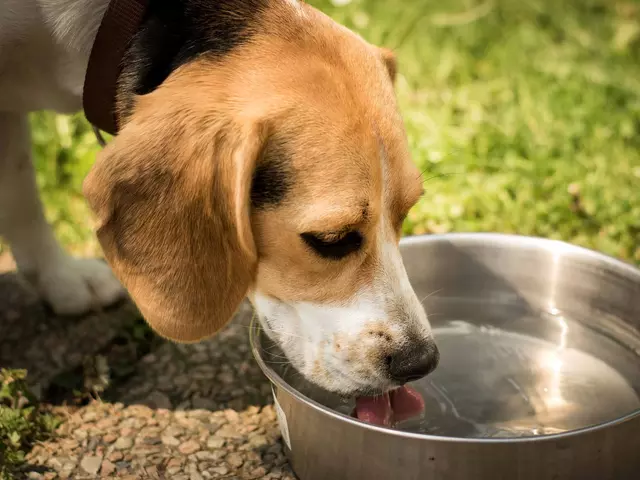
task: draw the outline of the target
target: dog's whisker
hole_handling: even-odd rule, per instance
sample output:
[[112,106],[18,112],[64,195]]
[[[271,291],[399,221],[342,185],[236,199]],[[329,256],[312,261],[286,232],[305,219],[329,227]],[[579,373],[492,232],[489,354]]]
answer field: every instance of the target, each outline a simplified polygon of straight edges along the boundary
[[428,298],[429,298],[434,295],[442,291],[444,289],[438,289],[426,295],[421,299],[420,298],[420,303],[422,303]]
[[[286,335],[293,338],[298,338],[302,340],[306,340],[306,337],[299,335],[283,330],[274,329],[273,327],[269,327],[269,330],[274,333],[285,335]],[[251,326],[242,325],[240,326],[250,330],[251,330]]]
[[270,356],[276,358],[287,358],[285,354],[275,352],[273,351],[281,348],[277,345],[273,345],[272,347],[266,348],[263,347],[262,350]]
[[[449,176],[458,175],[462,173],[460,172],[442,172],[423,179],[423,183],[426,183],[431,180],[438,178]],[[419,174],[418,178],[422,178],[427,171],[426,169]]]
[[288,357],[285,355],[281,354],[277,354],[265,350],[265,352],[269,357],[270,358],[287,360],[288,362]]
[[286,336],[289,338],[296,338],[302,340],[306,340],[306,337],[283,330],[277,330],[271,329],[272,332],[278,334]]
[[279,361],[269,360],[268,364],[269,363],[271,365],[290,365],[290,362],[287,360]]

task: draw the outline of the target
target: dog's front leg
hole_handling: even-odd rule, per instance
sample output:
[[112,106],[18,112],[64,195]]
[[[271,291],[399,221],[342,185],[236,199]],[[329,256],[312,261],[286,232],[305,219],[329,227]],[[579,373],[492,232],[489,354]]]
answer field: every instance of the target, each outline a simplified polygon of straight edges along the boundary
[[114,302],[123,295],[123,289],[104,262],[91,259],[84,260],[71,258],[60,248],[45,218],[35,182],[35,174],[30,152],[30,131],[26,115],[0,112],[0,234],[10,245],[18,268],[35,286],[45,301],[49,303],[57,314],[77,315],[88,311],[94,307],[105,306]]

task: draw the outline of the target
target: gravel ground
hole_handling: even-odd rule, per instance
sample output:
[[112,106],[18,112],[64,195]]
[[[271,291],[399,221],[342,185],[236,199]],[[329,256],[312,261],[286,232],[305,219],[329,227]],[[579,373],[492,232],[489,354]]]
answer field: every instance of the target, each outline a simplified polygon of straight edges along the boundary
[[28,479],[82,479],[105,478],[195,480],[214,478],[241,479],[294,479],[283,453],[274,410],[271,405],[250,407],[240,412],[231,409],[212,411],[203,409],[175,411],[160,408],[154,409],[140,405],[125,406],[121,403],[112,404],[95,402],[69,415],[59,431],[57,438],[34,447],[28,456],[29,467]]
[[185,345],[165,342],[153,352],[141,359],[137,367],[135,375],[115,391],[115,398],[127,404],[143,404],[153,408],[204,409],[215,411],[227,408],[241,411],[252,406],[263,406],[272,402],[270,385],[254,360],[249,347],[249,324],[252,312],[248,304],[243,304],[233,322],[211,340],[197,344]]
[[81,365],[84,358],[102,349],[112,341],[124,324],[137,314],[131,305],[126,304],[108,311],[96,313],[82,318],[56,318],[45,309],[39,299],[26,282],[14,274],[0,274],[0,366],[11,368],[23,368],[29,371],[29,382],[36,393],[45,390],[56,376]]
[[[269,383],[253,360],[248,343],[248,326],[251,315],[251,308],[245,303],[231,324],[213,339],[194,345],[177,345],[164,341],[154,343],[154,349],[137,360],[126,380],[105,391],[101,401],[95,401],[83,406],[56,406],[53,411],[64,420],[53,439],[35,446],[27,456],[26,479],[77,479],[110,478],[194,480],[213,478],[240,479],[295,479],[284,456]],[[81,319],[53,319],[29,290],[13,275],[0,275],[0,365],[27,368],[33,385],[42,392],[58,374],[78,368],[86,357],[101,350],[117,335],[118,329],[135,315],[135,310],[129,305]]]

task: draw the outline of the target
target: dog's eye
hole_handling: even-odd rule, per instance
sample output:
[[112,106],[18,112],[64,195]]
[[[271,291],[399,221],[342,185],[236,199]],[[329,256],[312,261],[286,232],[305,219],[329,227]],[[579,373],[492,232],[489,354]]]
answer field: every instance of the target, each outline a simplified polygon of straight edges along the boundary
[[341,235],[325,235],[314,233],[303,233],[300,235],[304,242],[319,255],[324,258],[338,260],[359,249],[363,242],[363,237],[358,231],[351,231]]

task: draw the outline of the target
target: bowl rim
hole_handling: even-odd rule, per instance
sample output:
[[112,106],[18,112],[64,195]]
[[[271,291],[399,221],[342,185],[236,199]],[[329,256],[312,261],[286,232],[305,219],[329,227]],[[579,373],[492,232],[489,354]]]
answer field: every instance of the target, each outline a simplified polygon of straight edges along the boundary
[[[572,438],[585,433],[590,433],[621,424],[640,416],[640,408],[608,421],[564,432],[545,435],[509,438],[476,438],[432,435],[409,432],[369,424],[331,409],[310,398],[293,388],[265,363],[260,353],[257,340],[262,330],[254,312],[249,329],[250,348],[257,363],[271,383],[284,390],[291,396],[322,414],[339,421],[346,421],[353,426],[392,436],[425,441],[449,443],[504,444],[542,442]],[[621,260],[607,254],[561,241],[532,236],[509,234],[473,232],[474,233],[464,233],[427,234],[402,237],[400,246],[455,239],[462,242],[483,240],[512,245],[516,243],[539,247],[544,247],[548,250],[559,250],[564,253],[577,254],[593,259],[603,261],[612,267],[640,280],[640,270],[630,263]]]

